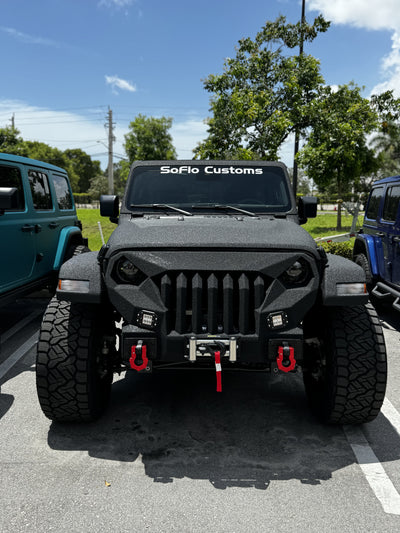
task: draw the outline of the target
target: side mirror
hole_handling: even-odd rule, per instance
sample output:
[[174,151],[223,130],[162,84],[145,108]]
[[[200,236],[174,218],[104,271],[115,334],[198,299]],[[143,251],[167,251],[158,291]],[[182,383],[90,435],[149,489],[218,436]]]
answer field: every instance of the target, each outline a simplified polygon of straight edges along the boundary
[[317,215],[317,208],[318,200],[316,197],[309,196],[305,197],[300,197],[298,206],[299,224],[305,224],[308,218],[315,218]]
[[4,214],[4,211],[14,209],[18,207],[18,189],[14,187],[0,187],[0,214]]
[[100,195],[100,216],[110,217],[111,222],[117,223],[119,214],[119,197],[115,195]]

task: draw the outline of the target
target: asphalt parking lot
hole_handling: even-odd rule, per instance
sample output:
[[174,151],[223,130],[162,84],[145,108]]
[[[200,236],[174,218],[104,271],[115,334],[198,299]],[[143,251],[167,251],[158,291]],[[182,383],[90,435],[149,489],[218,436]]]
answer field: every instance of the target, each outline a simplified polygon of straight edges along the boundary
[[85,532],[108,530],[123,532],[141,531],[236,532],[269,530],[290,532],[299,531],[383,532],[400,530],[400,317],[389,311],[380,314],[389,356],[389,380],[384,409],[375,421],[359,427],[323,426],[309,412],[300,375],[278,376],[250,373],[224,373],[222,394],[215,394],[214,373],[173,371],[144,376],[126,372],[115,378],[110,408],[102,419],[92,424],[56,424],[43,417],[36,398],[34,365],[36,335],[46,300],[40,298],[0,312],[1,336],[0,367],[0,470],[1,496],[0,530],[6,532],[32,531]]

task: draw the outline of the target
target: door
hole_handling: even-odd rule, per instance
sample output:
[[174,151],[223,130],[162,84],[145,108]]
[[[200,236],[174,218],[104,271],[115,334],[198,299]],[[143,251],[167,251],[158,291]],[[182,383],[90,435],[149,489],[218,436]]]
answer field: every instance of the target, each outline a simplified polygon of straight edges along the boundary
[[395,284],[400,284],[400,225],[399,212],[400,190],[400,184],[388,187],[386,194],[382,216],[381,224],[382,230],[385,235],[382,240],[387,274],[388,274],[387,281],[391,282]]
[[34,229],[34,221],[32,221],[26,200],[26,195],[27,191],[24,188],[21,170],[19,166],[10,165],[2,163],[0,165],[0,187],[13,187],[17,188],[19,195],[17,207],[13,209],[0,214],[0,242],[2,250],[0,262],[0,292],[4,292],[21,286],[29,282],[31,279],[36,261],[36,251]]
[[58,211],[55,206],[49,183],[49,177],[47,173],[41,170],[31,169],[27,171],[31,191],[35,221],[36,253],[36,262],[34,274],[36,278],[52,274],[55,255],[57,250],[59,234]]
[[383,239],[385,235],[381,227],[380,212],[382,200],[384,193],[384,186],[380,186],[372,189],[370,194],[364,219],[363,229],[365,233],[370,235],[373,237],[376,256],[379,276],[383,279],[387,279],[387,274],[386,270],[387,266],[384,254]]

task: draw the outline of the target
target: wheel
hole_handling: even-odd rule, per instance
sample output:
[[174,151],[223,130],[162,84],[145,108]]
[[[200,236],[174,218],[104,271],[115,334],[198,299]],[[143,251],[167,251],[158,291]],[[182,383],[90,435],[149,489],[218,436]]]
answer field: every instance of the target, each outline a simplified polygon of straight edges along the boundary
[[369,265],[368,258],[363,254],[358,254],[355,258],[355,263],[362,267],[365,273],[366,279],[367,289],[369,293],[372,290],[374,285],[372,273]]
[[312,410],[324,421],[330,423],[353,424],[365,423],[372,420],[378,415],[385,396],[387,373],[386,352],[384,338],[378,317],[372,305],[368,303],[366,306],[346,307],[338,307],[324,310],[320,315],[318,337],[305,342],[304,365],[303,372],[305,388]]
[[110,395],[112,380],[113,357],[115,353],[115,324],[109,314],[100,306],[81,304],[74,304],[64,301],[60,301],[55,297],[51,301],[44,315],[41,327],[37,351],[36,374],[37,393],[40,405],[45,415],[53,421],[89,421],[98,418],[106,408]]
[[86,246],[81,244],[79,245],[70,245],[66,252],[64,261],[66,261],[72,258],[81,254],[90,252],[90,249]]

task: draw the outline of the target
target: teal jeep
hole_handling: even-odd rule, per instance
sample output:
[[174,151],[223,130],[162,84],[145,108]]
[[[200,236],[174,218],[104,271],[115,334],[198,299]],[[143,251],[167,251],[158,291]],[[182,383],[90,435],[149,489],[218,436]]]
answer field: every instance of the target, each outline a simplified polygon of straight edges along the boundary
[[0,153],[0,240],[2,251],[0,266],[0,305],[4,305],[17,297],[36,289],[47,286],[55,287],[58,272],[63,262],[73,256],[88,250],[86,241],[82,236],[81,225],[77,217],[70,184],[66,171],[58,167],[28,158]]

